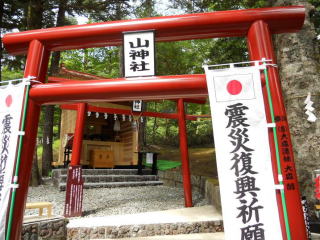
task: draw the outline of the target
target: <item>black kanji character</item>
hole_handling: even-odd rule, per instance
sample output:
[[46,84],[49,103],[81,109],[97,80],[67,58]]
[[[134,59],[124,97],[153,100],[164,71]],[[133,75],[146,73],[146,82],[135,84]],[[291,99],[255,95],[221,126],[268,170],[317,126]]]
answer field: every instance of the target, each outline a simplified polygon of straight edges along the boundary
[[264,226],[263,225],[262,223],[258,223],[260,224],[250,225],[244,228],[241,228],[241,240],[265,240],[264,229],[260,227]]
[[287,165],[284,170],[286,171],[284,172],[290,172],[288,171],[292,172],[293,170],[292,166],[288,165]]
[[[257,172],[253,171],[252,168],[251,161],[251,157],[252,153],[248,153],[242,152],[241,153],[240,157],[239,154],[235,153],[233,158],[230,160],[234,160],[235,161],[230,170],[235,169],[235,174],[238,178],[239,174],[240,173],[242,174],[240,175],[245,175],[248,173],[253,174],[257,174]],[[239,165],[241,162],[242,168],[240,169]]]
[[293,178],[293,174],[291,173],[286,173],[286,175],[285,175],[287,180],[292,180]]
[[249,141],[248,135],[246,134],[248,130],[245,128],[242,129],[238,128],[236,130],[232,129],[231,130],[230,134],[228,136],[237,141],[230,141],[235,147],[233,151],[230,152],[232,153],[236,152],[241,148],[247,152],[251,151],[255,151],[254,150],[247,147],[244,144]]
[[244,122],[246,122],[247,118],[243,117],[245,116],[244,110],[245,110],[249,109],[241,103],[237,103],[232,105],[227,106],[227,108],[225,111],[225,115],[229,117],[228,126],[227,124],[226,128],[230,127],[235,128],[241,125],[245,127],[250,126]]
[[238,199],[244,197],[246,192],[249,192],[252,196],[256,197],[257,196],[256,191],[260,191],[260,189],[255,186],[255,181],[257,180],[253,177],[247,176],[246,176],[238,178],[235,182],[236,184],[236,191],[233,193],[239,194]]
[[282,147],[288,147],[289,146],[288,141],[284,140],[283,142],[282,140]]
[[275,122],[277,122],[281,121],[281,117],[279,116],[275,116],[274,120],[275,118]]
[[129,53],[129,57],[131,57],[134,61],[137,58],[145,59],[145,57],[149,56],[149,51],[147,51],[143,49],[137,51],[135,50],[131,50]]
[[0,160],[0,171],[1,173],[5,171],[3,170],[5,170],[8,159],[8,155],[6,154],[2,154]]
[[288,191],[289,190],[294,190],[295,188],[295,187],[294,183],[289,183],[286,185]]
[[285,156],[286,155],[290,154],[289,148],[282,148],[282,152]]
[[11,120],[14,118],[9,114],[7,114],[2,121],[3,127],[2,134],[12,133],[11,132]]
[[143,45],[142,46],[141,39],[142,38],[137,38],[136,41],[137,39],[137,43],[135,46],[133,42],[129,42],[130,46],[130,48],[136,48],[149,47],[149,40],[145,40],[145,44]]
[[259,205],[255,206],[254,205],[259,201],[255,198],[253,198],[252,201],[249,206],[245,204],[248,202],[246,200],[242,200],[243,206],[236,208],[240,210],[240,212],[237,218],[241,217],[244,224],[248,223],[252,218],[253,214],[255,216],[255,220],[259,223],[260,220],[259,215],[259,209],[263,209],[263,207]]
[[280,126],[279,128],[278,126],[278,131],[281,132],[286,132],[286,130],[285,126]]
[[9,148],[10,139],[10,135],[4,135],[1,143],[2,144],[2,148],[1,155],[6,154],[4,153],[8,154],[9,152],[8,148]]
[[291,160],[290,156],[284,156],[283,159],[285,162],[290,162]]
[[287,135],[286,134],[282,134],[281,139],[282,140],[287,139]]
[[141,64],[136,63],[138,62],[132,61],[134,62],[131,62],[130,66],[130,70],[133,70],[134,72],[139,71],[144,71],[149,70],[151,69],[147,69],[146,66],[147,65],[149,65],[149,63],[144,62],[146,61],[141,61]]

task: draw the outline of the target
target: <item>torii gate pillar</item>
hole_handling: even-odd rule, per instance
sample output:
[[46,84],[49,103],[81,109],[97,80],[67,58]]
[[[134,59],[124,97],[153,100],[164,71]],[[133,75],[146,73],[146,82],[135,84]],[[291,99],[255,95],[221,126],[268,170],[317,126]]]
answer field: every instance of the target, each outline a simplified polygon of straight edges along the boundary
[[[282,170],[285,195],[288,215],[290,220],[289,223],[292,240],[306,239],[307,234],[304,219],[300,216],[303,216],[303,211],[301,206],[301,202],[296,172],[293,159],[294,159],[288,123],[286,117],[286,111],[284,105],[278,71],[274,66],[268,69],[268,72],[270,88],[272,95],[272,99],[274,110],[274,114],[276,118],[276,124],[277,130],[282,129],[284,134],[287,136],[286,140],[289,144],[286,148],[289,152],[285,157],[282,150],[284,149],[280,146],[281,171]],[[271,63],[276,64],[276,60],[272,42],[272,36],[268,24],[261,20],[259,20],[252,24],[248,33],[248,47],[251,60],[260,60],[263,58],[273,61]],[[274,140],[272,131],[269,131],[269,137],[274,176],[276,172],[276,160]],[[268,123],[271,121],[268,101],[265,99],[265,109]],[[288,165],[290,167],[293,178],[288,180],[285,175]],[[265,98],[267,95],[265,86],[262,86]],[[282,143],[281,134],[278,134],[278,142]],[[278,200],[278,205],[281,206],[281,202],[279,199],[279,194],[277,194]],[[278,183],[278,176],[275,176],[275,183]],[[283,239],[287,239],[285,235]],[[283,219],[281,219],[281,220],[283,224]]]

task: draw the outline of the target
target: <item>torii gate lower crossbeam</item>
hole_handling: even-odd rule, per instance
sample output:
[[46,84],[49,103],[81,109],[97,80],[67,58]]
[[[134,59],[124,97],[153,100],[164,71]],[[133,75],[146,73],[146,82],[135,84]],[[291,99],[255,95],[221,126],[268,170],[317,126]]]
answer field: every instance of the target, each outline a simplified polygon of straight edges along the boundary
[[[122,44],[122,33],[128,31],[137,31],[153,29],[156,33],[156,41],[173,41],[216,37],[247,36],[251,59],[271,59],[275,63],[271,39],[271,34],[293,32],[301,29],[305,16],[303,7],[297,6],[229,11],[151,18],[135,20],[129,20],[79,26],[70,26],[57,28],[36,30],[27,32],[6,34],[3,39],[6,49],[13,54],[19,54],[28,53],[27,62],[24,77],[34,76],[38,81],[44,82],[50,51],[55,51],[80,48],[118,45]],[[78,83],[70,90],[71,85],[60,86],[49,84],[32,85],[26,121],[25,139],[23,145],[21,164],[21,170],[19,174],[19,187],[16,192],[16,202],[13,214],[12,233],[10,240],[19,240],[20,236],[24,210],[31,171],[33,152],[35,145],[40,108],[40,104],[62,102],[83,101],[83,95],[87,96],[87,100],[99,101],[108,99],[112,101],[121,99],[126,100],[140,99],[140,95],[146,99],[174,99],[188,97],[204,97],[207,93],[206,84],[200,77],[195,80],[166,77],[155,77],[154,79],[142,78],[137,82],[129,80],[123,81],[114,81],[113,83],[95,82],[84,87],[86,83]],[[294,166],[291,141],[288,141],[288,152],[293,168],[293,179],[284,179],[285,190],[288,206],[288,211],[292,240],[307,240],[296,174]],[[270,86],[273,93],[272,97],[275,107],[275,113],[281,117],[280,128],[285,130],[289,137],[288,128],[277,70],[271,68],[269,72],[270,78]],[[270,146],[274,145],[272,133],[270,133]],[[275,151],[271,147],[273,163],[275,158]],[[133,89],[134,84],[140,85],[145,87]],[[286,163],[281,155],[281,161],[285,167]],[[268,116],[268,106],[266,102],[266,111]],[[283,224],[281,229],[285,232]],[[282,239],[287,239],[284,234]],[[286,188],[290,183],[290,189]]]

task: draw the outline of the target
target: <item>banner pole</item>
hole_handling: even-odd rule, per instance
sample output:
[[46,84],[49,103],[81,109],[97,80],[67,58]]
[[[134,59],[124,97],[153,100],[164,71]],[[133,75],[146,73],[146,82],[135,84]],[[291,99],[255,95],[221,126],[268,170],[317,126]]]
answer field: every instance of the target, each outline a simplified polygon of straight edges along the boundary
[[[285,225],[286,233],[288,240],[291,240],[291,235],[289,223],[287,208],[285,196],[284,192],[284,188],[281,188],[280,191],[281,195],[281,199],[283,210]],[[272,125],[273,124],[276,124],[275,121],[273,105],[269,82],[266,63],[264,63],[266,67],[264,68],[264,72],[266,84],[268,99]],[[277,135],[276,126],[272,127],[273,131],[274,143],[276,152],[277,168],[278,176],[282,175],[281,168],[281,164],[279,150],[278,138]],[[281,177],[279,180],[279,184],[283,187],[283,182]]]
[[[6,235],[6,240],[10,240],[11,230],[12,227],[13,213],[15,202],[16,191],[16,187],[18,184],[18,177],[21,160],[22,145],[23,141],[24,134],[20,133],[19,138],[19,143],[18,147],[17,158],[14,177],[13,182],[12,195],[10,205],[9,216]],[[27,108],[29,97],[30,83],[29,81],[25,83],[26,85],[26,89],[24,99],[23,113],[22,118],[20,130],[21,131],[23,132],[25,128],[25,123]]]

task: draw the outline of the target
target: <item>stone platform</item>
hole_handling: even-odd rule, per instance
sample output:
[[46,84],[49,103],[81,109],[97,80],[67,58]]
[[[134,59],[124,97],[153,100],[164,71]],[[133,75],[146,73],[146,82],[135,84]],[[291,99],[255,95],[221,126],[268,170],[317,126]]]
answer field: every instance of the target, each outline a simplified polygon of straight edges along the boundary
[[[120,240],[224,240],[224,233],[222,232],[219,232],[215,233],[207,233],[187,234],[171,235],[157,236],[147,237],[127,238],[123,238]],[[100,239],[103,240],[113,240],[111,239]]]
[[84,218],[78,219],[71,219],[67,227],[67,231],[68,235],[67,239],[71,240],[88,239],[116,239],[138,237],[144,237],[162,235],[171,235],[201,233],[210,233],[223,232],[222,216],[221,216],[212,205],[208,206],[171,210],[125,215],[117,215],[105,217]]

